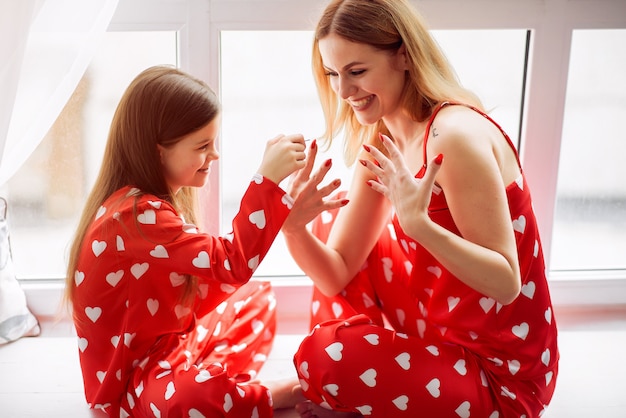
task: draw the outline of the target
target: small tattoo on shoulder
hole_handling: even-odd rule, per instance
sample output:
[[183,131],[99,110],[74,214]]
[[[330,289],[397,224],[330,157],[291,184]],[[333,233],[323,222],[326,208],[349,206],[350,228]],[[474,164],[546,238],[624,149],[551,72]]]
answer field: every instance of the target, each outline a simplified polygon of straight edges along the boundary
[[439,134],[435,131],[437,131],[437,128],[435,127],[433,127],[432,132],[432,136],[433,138],[438,136]]

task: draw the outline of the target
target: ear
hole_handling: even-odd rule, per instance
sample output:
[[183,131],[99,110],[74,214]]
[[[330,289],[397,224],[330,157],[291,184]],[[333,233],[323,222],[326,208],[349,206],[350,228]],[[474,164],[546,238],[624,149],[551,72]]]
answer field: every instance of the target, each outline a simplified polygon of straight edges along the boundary
[[397,58],[396,64],[398,68],[404,70],[408,70],[408,62],[406,50],[406,45],[403,43],[397,51],[396,54],[396,60]]
[[157,144],[157,152],[159,153],[159,157],[162,164],[164,163],[164,156],[165,148],[159,144]]

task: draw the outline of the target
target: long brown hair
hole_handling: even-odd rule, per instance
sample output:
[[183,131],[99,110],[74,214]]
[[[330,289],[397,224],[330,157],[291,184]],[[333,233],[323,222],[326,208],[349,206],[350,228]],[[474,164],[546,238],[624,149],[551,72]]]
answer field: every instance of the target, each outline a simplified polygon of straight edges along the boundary
[[332,89],[324,68],[318,45],[320,40],[332,33],[352,42],[366,44],[382,51],[396,52],[404,44],[409,68],[405,83],[403,102],[404,109],[413,120],[422,121],[430,116],[435,105],[446,100],[457,100],[482,108],[480,101],[473,93],[461,86],[455,73],[441,49],[431,35],[422,17],[407,0],[332,0],[325,9],[316,27],[313,44],[312,61],[313,72],[326,122],[326,130],[323,136],[328,143],[343,130],[345,137],[345,157],[349,165],[353,163],[362,144],[367,142],[378,143],[378,132],[389,133],[382,120],[371,126],[364,126],[359,123],[351,107],[338,97]]
[[132,81],[121,98],[113,117],[99,174],[85,204],[70,250],[66,276],[65,301],[71,305],[73,294],[74,275],[84,236],[98,209],[109,196],[124,186],[134,186],[142,192],[155,195],[169,202],[190,222],[196,223],[197,199],[194,188],[184,187],[175,194],[170,190],[164,177],[157,144],[167,147],[174,145],[185,136],[207,125],[219,115],[220,107],[218,98],[206,83],[176,68],[167,66],[156,66],[144,70]]

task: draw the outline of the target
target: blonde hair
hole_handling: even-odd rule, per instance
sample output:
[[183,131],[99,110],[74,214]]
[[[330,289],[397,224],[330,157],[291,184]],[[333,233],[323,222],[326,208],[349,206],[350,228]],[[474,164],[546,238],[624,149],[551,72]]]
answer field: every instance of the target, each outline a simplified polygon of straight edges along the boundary
[[[194,188],[184,187],[174,195],[165,181],[157,145],[171,147],[187,135],[203,127],[215,119],[220,111],[220,105],[217,97],[207,84],[173,67],[165,66],[156,66],[144,70],[132,81],[121,98],[113,117],[99,174],[85,204],[70,250],[66,275],[65,300],[69,306],[72,302],[74,274],[85,234],[98,209],[108,197],[124,186],[137,187],[142,193],[151,194],[171,203],[188,222],[196,223],[197,196]],[[189,280],[190,285],[195,280]]]
[[403,102],[403,107],[411,118],[417,121],[425,121],[431,114],[433,109],[437,104],[447,100],[462,101],[482,109],[482,104],[475,94],[461,86],[455,73],[441,49],[431,35],[422,17],[407,0],[332,0],[323,13],[316,28],[313,43],[312,62],[313,72],[326,122],[323,138],[328,144],[343,130],[346,139],[344,148],[346,162],[350,165],[354,162],[362,144],[367,143],[379,144],[378,133],[389,133],[382,120],[371,126],[364,126],[359,123],[351,107],[337,96],[331,87],[329,79],[326,75],[319,49],[319,41],[332,33],[352,42],[366,44],[382,51],[396,52],[403,44],[406,49],[406,56],[409,68],[405,83]]

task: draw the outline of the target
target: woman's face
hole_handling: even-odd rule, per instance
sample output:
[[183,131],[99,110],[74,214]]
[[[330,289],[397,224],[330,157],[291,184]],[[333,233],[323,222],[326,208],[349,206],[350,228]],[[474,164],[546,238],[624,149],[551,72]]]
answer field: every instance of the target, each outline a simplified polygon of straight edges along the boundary
[[339,97],[344,100],[352,107],[359,122],[364,125],[371,125],[384,118],[391,118],[402,113],[400,105],[400,101],[405,83],[406,62],[403,46],[396,52],[378,50],[367,44],[351,42],[333,33],[319,40],[319,49],[324,67],[332,88]]
[[183,137],[180,141],[169,147],[157,145],[160,154],[165,180],[173,193],[177,193],[181,187],[203,187],[207,181],[210,173],[210,163],[220,157],[216,147],[220,122],[220,118],[216,117],[209,123],[198,130]]

